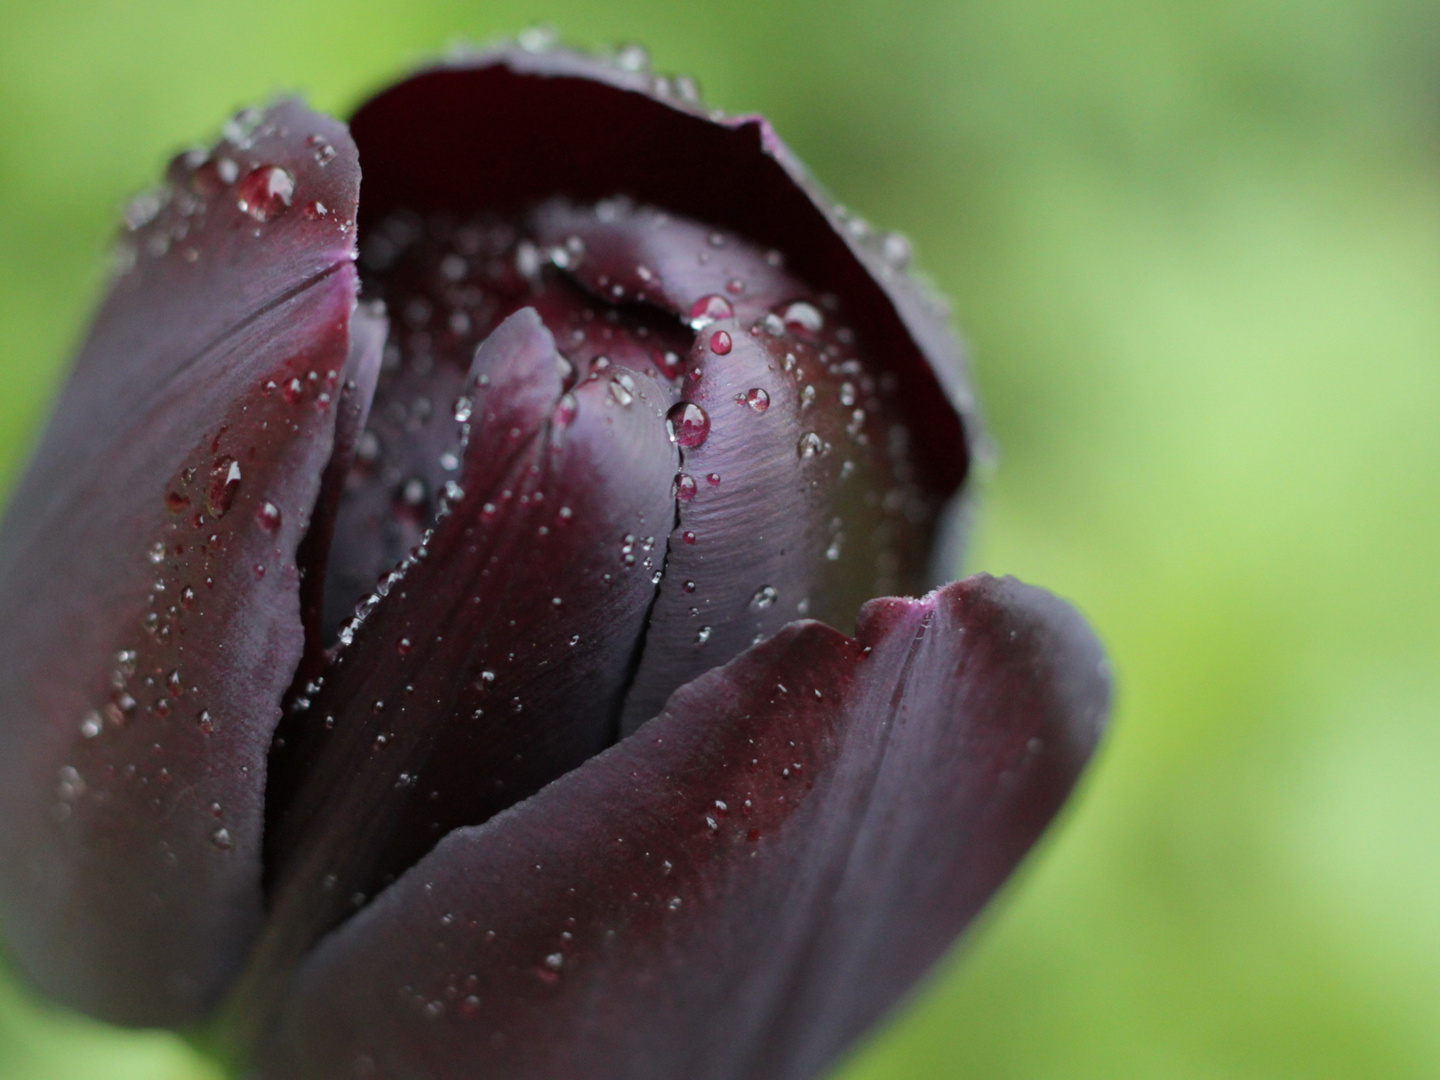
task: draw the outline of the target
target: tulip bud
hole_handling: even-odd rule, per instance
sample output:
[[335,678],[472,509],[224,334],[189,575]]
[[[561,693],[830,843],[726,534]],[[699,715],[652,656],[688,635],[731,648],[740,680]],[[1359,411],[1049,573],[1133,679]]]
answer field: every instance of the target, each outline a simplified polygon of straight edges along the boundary
[[43,988],[98,1015],[126,1023],[210,1023],[227,1052],[273,1076],[812,1076],[919,976],[1004,878],[1062,802],[1097,738],[1108,694],[1102,654],[1077,615],[1038,589],[974,578],[913,601],[870,598],[924,593],[945,507],[960,497],[976,432],[958,354],[934,305],[903,273],[909,247],[828,206],[761,120],[715,118],[641,65],[521,48],[463,58],[385,90],[345,127],[291,102],[236,117],[217,146],[175,159],[163,190],[133,211],[119,272],[0,533],[0,857],[0,921],[17,958]]

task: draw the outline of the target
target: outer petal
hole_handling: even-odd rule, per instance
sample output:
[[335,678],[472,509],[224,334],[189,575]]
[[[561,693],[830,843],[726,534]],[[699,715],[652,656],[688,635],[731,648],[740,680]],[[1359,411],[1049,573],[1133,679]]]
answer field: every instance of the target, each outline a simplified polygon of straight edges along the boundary
[[923,468],[932,487],[948,494],[966,475],[978,424],[959,350],[945,325],[943,310],[903,272],[909,249],[901,237],[877,235],[830,203],[765,121],[756,117],[720,118],[701,109],[687,86],[567,51],[535,52],[506,48],[459,57],[449,66],[425,71],[381,93],[358,111],[351,125],[367,166],[363,227],[395,210],[516,211],[552,193],[588,203],[620,193],[727,229],[785,253],[791,272],[818,291],[839,295],[861,341],[898,379]]
[[331,447],[356,285],[351,259],[359,175],[354,147],[343,126],[289,102],[237,118],[213,154],[176,159],[167,191],[133,206],[127,262],[99,314],[39,449],[8,509],[0,545],[0,864],[0,919],[16,959],[46,990],[81,1008],[122,1023],[177,1023],[201,1015],[232,975],[261,918],[259,879],[265,761],[271,732],[303,644],[295,558]]
[[880,600],[867,607],[854,641],[816,623],[800,623],[676,692],[664,714],[633,736],[484,826],[456,832],[374,903],[322,943],[295,981],[279,1031],[263,1060],[265,1076],[292,1080],[351,1077],[646,1080],[787,1080],[812,1076],[891,1005],[965,926],[1052,818],[1095,744],[1107,708],[1108,680],[1101,650],[1076,612],[1049,595],[1008,580],[971,578],[918,601]]

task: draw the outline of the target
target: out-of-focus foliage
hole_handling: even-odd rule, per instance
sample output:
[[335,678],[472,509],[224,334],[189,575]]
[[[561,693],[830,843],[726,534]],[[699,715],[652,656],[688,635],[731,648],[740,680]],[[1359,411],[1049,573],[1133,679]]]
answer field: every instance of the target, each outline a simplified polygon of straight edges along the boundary
[[[292,88],[334,111],[453,39],[485,40],[544,17],[582,45],[643,38],[662,67],[695,73],[715,105],[765,112],[837,195],[881,224],[911,233],[923,265],[956,303],[1000,453],[969,565],[1038,581],[1078,601],[1106,637],[1119,673],[1121,704],[1108,747],[1077,802],[978,929],[906,1012],[853,1057],[843,1080],[906,1078],[1419,1078],[1440,1074],[1440,137],[1440,9],[1403,0],[1171,0],[689,3],[272,2],[226,5],[8,0],[0,29],[0,470],[13,479],[103,277],[105,244],[126,195],[155,179],[167,153],[212,130],[229,109]],[[4,1080],[196,1080],[214,1075],[171,1036],[121,1034],[45,1008],[12,981],[0,984],[0,1077]]]

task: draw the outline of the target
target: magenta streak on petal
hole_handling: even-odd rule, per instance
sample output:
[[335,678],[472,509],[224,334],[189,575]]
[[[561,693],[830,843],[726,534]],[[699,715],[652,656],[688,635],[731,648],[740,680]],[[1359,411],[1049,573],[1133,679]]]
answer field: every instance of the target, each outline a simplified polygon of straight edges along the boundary
[[238,991],[238,1011],[268,1007],[273,977],[363,898],[385,885],[455,827],[481,822],[594,755],[614,740],[614,715],[654,591],[655,543],[674,517],[670,486],[677,458],[663,436],[664,393],[645,375],[616,371],[629,382],[631,400],[618,402],[603,380],[577,387],[578,410],[567,426],[550,423],[560,392],[552,338],[532,309],[522,309],[500,326],[477,352],[470,390],[474,398],[470,437],[452,509],[440,518],[417,558],[386,589],[336,657],[303,717],[308,733],[291,724],[296,746],[276,750],[276,777],[297,774],[289,800],[275,805],[268,867],[274,876],[272,918],[251,974]]
[[805,1080],[821,1071],[920,978],[983,905],[1057,812],[1096,743],[1108,704],[1108,676],[1098,643],[1068,604],[1011,580],[971,578],[918,601],[877,600],[866,608],[855,640],[813,623],[800,623],[677,691],[659,719],[485,826],[458,831],[319,947],[299,971],[274,1038],[261,1054],[263,1076],[308,1080],[360,1074],[380,1078],[539,1080],[575,1076],[606,1080]]
[[[332,394],[348,348],[348,324],[356,290],[352,245],[359,175],[355,149],[343,125],[284,101],[213,150],[233,178],[265,165],[284,169],[297,203],[260,222],[240,208],[237,189],[193,158],[176,159],[163,195],[138,205],[120,245],[123,260],[25,479],[10,502],[0,543],[0,825],[0,921],[15,960],[41,987],[74,1006],[122,1023],[191,1022],[207,1010],[238,966],[262,916],[260,849],[265,756],[282,697],[303,646],[295,558],[329,453],[335,424]],[[305,215],[299,203],[323,199],[326,216]],[[334,149],[327,164],[314,157],[320,143]]]

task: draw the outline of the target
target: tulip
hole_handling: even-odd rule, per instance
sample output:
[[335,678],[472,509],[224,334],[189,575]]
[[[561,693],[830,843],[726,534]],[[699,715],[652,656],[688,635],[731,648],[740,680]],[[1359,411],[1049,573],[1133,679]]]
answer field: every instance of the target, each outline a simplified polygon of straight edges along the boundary
[[115,276],[6,517],[0,540],[0,922],[14,962],[49,995],[110,1022],[199,1030],[236,1063],[266,1078],[797,1078],[815,1076],[901,997],[973,918],[1057,813],[1096,743],[1108,704],[1101,648],[1074,609],[1036,588],[981,576],[925,591],[957,558],[951,535],[979,435],[959,355],[938,305],[906,275],[907,247],[829,204],[763,120],[704,112],[687,82],[652,77],[634,49],[610,63],[528,41],[425,69],[367,102],[347,126],[290,101],[236,116],[215,146],[176,157],[161,188],[131,205]]

